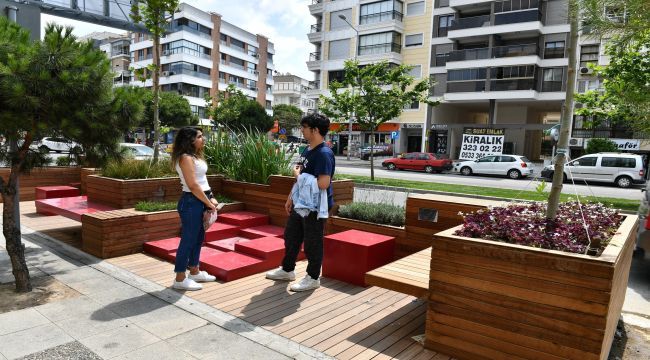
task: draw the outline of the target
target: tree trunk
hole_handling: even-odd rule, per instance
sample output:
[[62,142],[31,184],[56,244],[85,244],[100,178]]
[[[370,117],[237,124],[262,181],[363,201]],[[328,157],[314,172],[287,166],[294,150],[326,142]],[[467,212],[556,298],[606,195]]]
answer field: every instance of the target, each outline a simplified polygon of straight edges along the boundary
[[160,36],[154,33],[153,38],[153,65],[154,65],[152,78],[153,94],[153,102],[152,106],[153,114],[153,122],[154,132],[153,147],[154,151],[153,162],[157,163],[159,156],[160,127],[159,114],[159,96],[160,88],[159,90],[160,68],[160,53],[159,49],[160,45]]
[[374,127],[371,128],[370,147],[370,159],[371,177],[371,181],[374,181]]
[[[6,185],[1,177],[0,180],[0,190],[2,194],[3,204],[3,232],[6,242],[6,249],[12,264],[12,270],[15,280],[17,292],[30,292],[32,289],[29,272],[25,259],[24,247],[21,237],[20,224],[19,191],[19,164],[12,164],[10,175]],[[13,150],[17,148],[15,141],[12,145]]]
[[577,0],[569,0],[569,6],[570,37],[568,49],[569,55],[568,62],[567,81],[566,96],[563,105],[559,141],[558,141],[552,185],[548,200],[546,215],[547,219],[554,219],[558,209],[561,191],[563,186],[564,168],[569,149],[568,144],[570,130],[572,125],[575,85],[576,83],[576,55],[578,39],[578,7]]

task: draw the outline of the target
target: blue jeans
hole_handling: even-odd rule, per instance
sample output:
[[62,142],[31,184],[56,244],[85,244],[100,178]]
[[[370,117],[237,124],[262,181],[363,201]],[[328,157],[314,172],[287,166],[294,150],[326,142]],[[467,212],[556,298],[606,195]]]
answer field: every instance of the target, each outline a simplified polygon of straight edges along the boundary
[[199,260],[201,248],[205,235],[205,231],[203,227],[203,213],[205,209],[205,205],[197,198],[193,194],[184,192],[177,205],[177,210],[181,219],[181,239],[177,251],[174,271],[177,273],[185,272],[188,267],[195,267],[199,265]]

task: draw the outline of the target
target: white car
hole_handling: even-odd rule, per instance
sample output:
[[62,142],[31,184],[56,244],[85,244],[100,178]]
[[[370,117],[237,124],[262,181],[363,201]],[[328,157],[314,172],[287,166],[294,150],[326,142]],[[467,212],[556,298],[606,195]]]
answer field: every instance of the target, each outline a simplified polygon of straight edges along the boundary
[[454,164],[454,171],[467,176],[475,174],[503,175],[513,179],[517,179],[533,175],[532,163],[525,156],[517,155],[491,155],[475,160],[462,161]]
[[[149,160],[153,158],[154,153],[154,149],[147,146],[141,144],[131,143],[121,143],[118,145],[122,148],[126,149],[127,153],[127,157],[132,158],[138,160]],[[170,158],[169,154],[168,154],[161,150],[159,153],[160,158]]]
[[38,141],[34,142],[30,147],[35,148],[43,152],[49,152],[54,151],[58,153],[65,152],[70,152],[74,150],[81,150],[81,146],[77,143],[73,141],[64,138],[58,137],[45,137]]

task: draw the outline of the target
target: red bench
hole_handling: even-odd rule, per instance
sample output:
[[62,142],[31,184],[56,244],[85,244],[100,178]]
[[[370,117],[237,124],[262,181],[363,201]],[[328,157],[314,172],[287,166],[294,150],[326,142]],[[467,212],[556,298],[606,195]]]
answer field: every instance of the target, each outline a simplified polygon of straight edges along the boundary
[[324,255],[322,267],[323,276],[330,278],[339,280],[361,286],[366,286],[365,279],[366,272],[387,264],[393,261],[395,244],[395,238],[388,236],[357,230],[350,230],[342,232],[328,235],[324,237]]
[[79,196],[81,191],[77,188],[70,186],[42,186],[35,188],[35,199],[48,199],[68,197]]
[[37,213],[44,215],[59,215],[81,222],[81,218],[83,214],[88,214],[100,211],[116,210],[113,207],[93,202],[89,202],[86,196],[75,196],[71,197],[35,200],[36,209]]

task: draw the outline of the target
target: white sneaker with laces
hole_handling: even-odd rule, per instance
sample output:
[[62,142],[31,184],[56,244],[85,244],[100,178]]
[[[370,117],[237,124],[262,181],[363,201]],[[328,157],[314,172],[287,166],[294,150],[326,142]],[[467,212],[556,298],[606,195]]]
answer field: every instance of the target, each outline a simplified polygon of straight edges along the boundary
[[295,283],[290,286],[290,290],[296,292],[306,291],[315,289],[319,287],[320,285],[320,280],[318,279],[314,280],[311,276],[307,275],[297,283]]
[[181,282],[175,281],[174,281],[172,286],[174,289],[185,290],[193,291],[196,290],[201,290],[203,286],[199,284],[193,280],[187,277],[182,281]]
[[288,272],[284,271],[281,266],[276,269],[269,271],[265,274],[267,279],[276,280],[280,280],[291,281],[295,280],[295,273],[294,271]]
[[189,277],[190,279],[195,281],[196,282],[211,282],[216,281],[216,277],[209,274],[205,271],[200,271],[198,274],[194,275],[190,274]]

